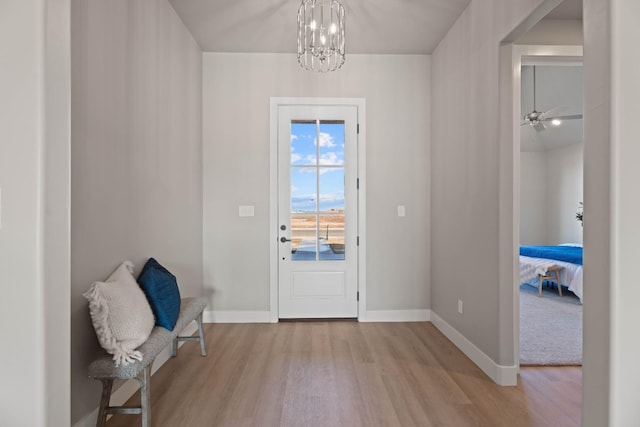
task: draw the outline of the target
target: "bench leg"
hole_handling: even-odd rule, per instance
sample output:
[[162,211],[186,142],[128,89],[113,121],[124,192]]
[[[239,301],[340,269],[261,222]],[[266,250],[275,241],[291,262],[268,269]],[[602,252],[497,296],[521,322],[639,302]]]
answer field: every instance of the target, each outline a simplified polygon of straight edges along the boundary
[[178,337],[177,337],[173,339],[172,344],[172,357],[176,357],[177,356],[178,342]]
[[183,341],[199,341],[200,343],[202,357],[207,355],[204,335],[203,326],[203,314],[201,313],[194,319],[198,328],[198,336],[178,336],[173,340],[172,345],[172,356],[176,358],[178,346],[178,342]]
[[207,355],[204,336],[203,327],[203,313],[200,313],[196,319],[197,325],[198,326],[199,338],[201,349],[201,353],[202,357]]
[[140,409],[141,411],[142,427],[150,427],[150,411],[151,407],[150,394],[150,381],[149,381],[151,374],[151,364],[147,365],[143,370],[136,379],[140,382],[141,404]]
[[107,415],[107,409],[109,406],[111,394],[113,383],[113,379],[100,379],[102,386],[102,395],[100,403],[98,417],[96,427],[103,427],[106,425]]
[[559,296],[562,296],[562,287],[560,282],[560,278],[559,271],[557,271],[555,272],[556,280],[558,287]]

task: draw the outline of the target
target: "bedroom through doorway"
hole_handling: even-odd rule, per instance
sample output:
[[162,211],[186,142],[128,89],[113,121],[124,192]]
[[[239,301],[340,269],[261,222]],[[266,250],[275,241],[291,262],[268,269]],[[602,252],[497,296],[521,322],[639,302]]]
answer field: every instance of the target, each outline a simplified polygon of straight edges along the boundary
[[[519,67],[519,101],[516,105],[520,107],[519,140],[519,158],[517,176],[519,183],[519,214],[513,219],[519,222],[519,281],[517,290],[519,305],[519,366],[582,366],[582,290],[583,276],[582,253],[583,175],[583,96],[582,45],[538,45],[534,43],[541,33],[558,23],[552,14],[552,22],[545,18],[517,41],[514,50]],[[581,30],[581,22],[565,23],[569,28],[574,25]]]

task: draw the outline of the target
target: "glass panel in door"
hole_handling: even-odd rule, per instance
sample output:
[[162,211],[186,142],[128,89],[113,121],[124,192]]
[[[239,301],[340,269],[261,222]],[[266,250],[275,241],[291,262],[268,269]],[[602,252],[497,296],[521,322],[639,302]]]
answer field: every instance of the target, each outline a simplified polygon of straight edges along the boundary
[[311,121],[291,121],[291,136],[291,212],[290,216],[291,232],[291,249],[292,261],[345,260],[345,179],[344,150],[345,128],[344,121],[332,121],[315,120]]

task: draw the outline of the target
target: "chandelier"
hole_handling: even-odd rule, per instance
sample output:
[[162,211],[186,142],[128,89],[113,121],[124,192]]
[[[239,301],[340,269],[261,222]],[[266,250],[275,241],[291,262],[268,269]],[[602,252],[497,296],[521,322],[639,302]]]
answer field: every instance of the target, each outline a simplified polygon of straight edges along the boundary
[[299,64],[307,70],[321,72],[335,71],[341,67],[345,60],[345,16],[344,7],[336,0],[303,0],[298,12],[298,48],[297,55]]

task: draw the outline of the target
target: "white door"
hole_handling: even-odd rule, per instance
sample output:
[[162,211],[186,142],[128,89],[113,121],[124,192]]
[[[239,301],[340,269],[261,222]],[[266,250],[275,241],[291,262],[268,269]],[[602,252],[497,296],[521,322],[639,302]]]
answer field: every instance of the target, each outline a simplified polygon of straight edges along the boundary
[[357,106],[280,106],[278,110],[278,280],[279,318],[353,318],[358,316],[357,294],[358,270],[357,221],[358,217],[357,178]]

